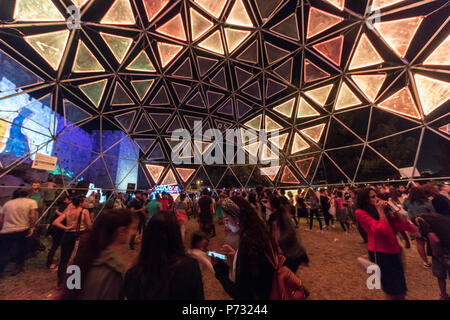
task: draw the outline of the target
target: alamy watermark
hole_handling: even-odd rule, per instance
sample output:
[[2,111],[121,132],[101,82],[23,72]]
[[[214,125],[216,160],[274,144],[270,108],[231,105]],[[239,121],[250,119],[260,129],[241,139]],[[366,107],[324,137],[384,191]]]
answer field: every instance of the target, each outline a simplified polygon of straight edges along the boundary
[[378,265],[374,264],[373,264],[369,266],[368,265],[366,272],[366,273],[370,275],[367,280],[366,283],[368,289],[371,290],[377,289],[377,290],[381,289],[381,271]]

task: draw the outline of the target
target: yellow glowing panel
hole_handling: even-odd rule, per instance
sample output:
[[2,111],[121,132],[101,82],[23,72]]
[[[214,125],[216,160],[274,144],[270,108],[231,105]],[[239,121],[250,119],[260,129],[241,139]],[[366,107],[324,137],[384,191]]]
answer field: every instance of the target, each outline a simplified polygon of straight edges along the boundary
[[183,48],[183,47],[179,45],[175,45],[166,43],[158,42],[157,46],[161,59],[162,67],[164,67],[175,58],[175,57]]
[[298,133],[295,133],[294,139],[291,151],[291,154],[294,154],[307,149],[311,147],[310,146]]
[[372,10],[379,9],[404,1],[405,0],[374,0],[372,6]]
[[246,31],[236,30],[228,28],[225,28],[225,35],[228,46],[228,52],[231,53],[250,35],[250,31]]
[[139,80],[131,81],[131,83],[134,88],[138,94],[140,100],[143,100],[146,95],[150,89],[155,80],[153,79],[149,80]]
[[261,126],[262,116],[260,115],[245,123],[244,125],[256,130],[260,130]]
[[389,46],[401,57],[405,57],[405,56],[413,38],[423,20],[423,17],[415,17],[385,22],[379,22],[374,24],[375,27]]
[[135,71],[152,72],[156,71],[145,50],[144,50],[128,65],[127,70]]
[[306,95],[318,104],[323,107],[324,106],[333,87],[333,84],[331,84],[326,86],[304,92],[305,94]]
[[72,72],[78,73],[87,72],[104,72],[105,70],[92,53],[86,46],[83,41],[79,40],[78,46],[72,70]]
[[344,40],[344,35],[339,36],[339,37],[328,40],[312,46],[316,50],[331,61],[338,66],[340,66],[341,62],[342,52]]
[[169,0],[143,0],[148,20],[149,21],[153,20],[158,14],[169,2]]
[[166,186],[173,185],[177,185],[178,183],[176,178],[174,174],[172,169],[170,169],[166,175],[164,179],[161,183],[161,185]]
[[226,21],[227,25],[228,24],[245,27],[253,27],[253,24],[244,5],[242,0],[237,0],[234,5]]
[[343,82],[339,92],[335,108],[335,110],[340,110],[352,107],[353,106],[358,105],[362,103],[360,100],[353,92],[348,86],[345,82]]
[[192,175],[195,171],[195,169],[183,168],[176,168],[177,171],[183,181],[183,182],[187,182],[188,180]]
[[343,21],[344,18],[331,14],[313,7],[311,7],[309,13],[308,26],[307,37],[308,39],[317,35]]
[[132,8],[129,0],[116,0],[107,12],[103,18],[100,23],[103,24],[129,25],[135,25],[136,23]]
[[119,63],[120,64],[121,64],[133,42],[133,38],[124,37],[116,35],[108,34],[100,32],[101,37],[103,38]]
[[203,41],[198,44],[198,46],[207,50],[220,54],[224,55],[224,50],[222,44],[222,42],[219,29],[217,31],[213,33],[213,34]]
[[297,119],[300,118],[306,118],[320,115],[320,113],[315,110],[302,96],[300,99],[299,106],[297,114]]
[[292,117],[293,109],[294,111],[295,102],[295,98],[289,100],[274,108],[273,110],[289,118]]
[[345,5],[345,0],[325,0],[337,8],[341,11],[344,9]]
[[322,136],[324,129],[326,125],[324,124],[320,124],[315,126],[301,130],[300,132],[309,138],[313,141],[317,143],[319,142]]
[[300,182],[298,180],[289,168],[288,166],[285,166],[281,180],[282,183],[297,184]]
[[281,150],[285,148],[284,147],[286,143],[288,137],[288,133],[284,133],[286,134],[279,135],[278,138],[278,139],[275,137],[270,137],[268,140],[275,145]]
[[280,166],[275,166],[271,167],[267,167],[263,168],[260,169],[261,175],[265,175],[266,176],[272,181],[274,180],[278,173],[280,169]]
[[158,32],[177,39],[185,41],[187,40],[181,14],[177,14],[177,15],[156,30]]
[[394,94],[388,98],[384,101],[378,104],[378,107],[387,110],[387,111],[400,114],[418,119],[422,118],[421,117],[417,109],[416,105],[414,101],[411,93],[408,87],[404,87],[404,88]]
[[260,142],[255,142],[257,143],[254,143],[247,145],[243,147],[248,153],[254,157],[257,157],[258,155],[258,151],[260,146]]
[[304,159],[296,161],[295,163],[300,172],[305,179],[308,175],[311,168],[312,164],[314,160],[314,156],[310,158]]
[[447,37],[433,52],[425,61],[424,64],[429,65],[450,65],[450,35],[447,36]]
[[102,80],[98,81],[95,82],[82,85],[79,86],[80,90],[85,94],[94,105],[98,108],[103,96],[107,83],[107,79]]
[[155,183],[158,183],[159,180],[163,171],[164,171],[164,166],[154,165],[148,165],[147,163],[146,167],[152,178]]
[[81,8],[84,4],[88,2],[90,0],[72,0],[73,3],[79,8]]
[[194,9],[190,8],[191,23],[192,39],[195,41],[208,31],[214,24],[196,11]]
[[227,1],[228,0],[196,0],[194,1],[198,4],[205,10],[210,14],[216,18],[219,18],[222,12]]
[[355,75],[351,77],[366,96],[371,102],[374,102],[387,76],[385,73],[381,75]]
[[51,0],[16,0],[14,14],[13,19],[17,21],[65,21],[66,19],[56,7]]
[[449,100],[450,96],[450,83],[438,80],[432,78],[417,74],[414,75],[414,76],[422,108],[425,116],[429,115],[431,113],[442,105]]
[[366,35],[367,34],[363,34],[359,42],[348,70],[352,70],[382,63],[384,62],[383,58],[379,54]]
[[24,39],[36,52],[40,54],[55,71],[58,70],[66,47],[70,32],[71,31],[65,30],[64,31],[60,31],[23,37]]
[[269,131],[279,130],[283,128],[283,127],[276,122],[272,119],[270,117],[266,116],[265,119],[265,127],[266,131],[271,132]]

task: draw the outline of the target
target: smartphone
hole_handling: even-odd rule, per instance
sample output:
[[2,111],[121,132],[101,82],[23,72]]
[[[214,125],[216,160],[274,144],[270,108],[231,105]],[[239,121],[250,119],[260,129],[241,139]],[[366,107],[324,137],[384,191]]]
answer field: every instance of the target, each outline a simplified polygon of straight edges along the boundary
[[208,254],[208,256],[213,256],[217,258],[222,260],[226,260],[226,256],[218,253],[217,252],[209,251]]

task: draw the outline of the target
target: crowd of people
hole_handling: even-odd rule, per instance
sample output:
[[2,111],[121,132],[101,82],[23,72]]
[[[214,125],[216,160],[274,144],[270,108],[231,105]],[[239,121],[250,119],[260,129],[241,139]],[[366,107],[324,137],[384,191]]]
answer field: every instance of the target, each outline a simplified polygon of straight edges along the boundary
[[[155,193],[152,189],[130,193],[108,193],[105,204],[99,203],[97,194],[92,193],[87,197],[75,191],[58,193],[50,181],[42,192],[39,183],[33,183],[31,189],[21,188],[15,191],[11,200],[5,203],[0,210],[0,278],[8,262],[14,262],[13,276],[23,271],[30,245],[42,232],[40,225],[46,225],[45,232],[52,239],[45,266],[57,270],[57,285],[65,299],[118,299],[195,300],[204,298],[202,272],[212,272],[232,299],[241,300],[268,300],[272,295],[277,257],[283,256],[284,266],[294,274],[302,267],[311,263],[301,239],[299,229],[305,220],[303,237],[312,230],[316,219],[319,225],[318,232],[341,232],[347,234],[358,231],[363,242],[367,244],[368,260],[380,267],[382,288],[388,299],[404,299],[407,293],[403,251],[411,248],[413,241],[425,268],[430,268],[439,283],[441,299],[449,299],[446,288],[446,280],[450,273],[450,204],[449,185],[418,184],[413,182],[409,186],[379,185],[359,187],[348,186],[316,189],[310,188],[300,189],[296,192],[258,187],[253,190],[233,189],[214,192],[204,188],[200,194],[182,192],[175,197],[168,193]],[[81,289],[66,289],[67,267],[73,264],[81,268]],[[216,236],[216,228],[224,228],[226,236],[221,247],[211,254],[208,250],[210,239]],[[195,219],[199,228],[186,239],[186,225],[190,219]],[[137,260],[131,267],[127,266],[126,254],[137,250]],[[59,260],[54,258],[59,247],[60,251]]]

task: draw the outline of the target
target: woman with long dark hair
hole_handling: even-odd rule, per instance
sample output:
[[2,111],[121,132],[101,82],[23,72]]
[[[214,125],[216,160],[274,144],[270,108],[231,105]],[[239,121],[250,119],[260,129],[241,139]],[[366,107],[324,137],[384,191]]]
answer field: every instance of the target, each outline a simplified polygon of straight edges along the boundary
[[137,225],[137,219],[133,224],[132,213],[129,209],[118,209],[106,211],[99,215],[94,224],[92,231],[86,241],[85,246],[80,250],[75,259],[74,264],[80,267],[81,281],[81,290],[74,289],[66,290],[63,298],[73,300],[77,299],[84,300],[120,300],[124,298],[123,289],[123,278],[126,271],[126,265],[121,254],[123,247],[126,247],[129,243],[132,232],[132,228],[136,229]]
[[231,280],[229,274],[229,266],[223,261],[212,258],[217,278],[221,283],[226,292],[235,300],[268,300],[270,297],[275,269],[270,261],[274,255],[278,255],[278,250],[277,245],[263,221],[259,219],[256,213],[248,201],[239,197],[232,197],[225,200],[222,205],[224,214],[224,224],[233,232],[238,232],[240,236],[239,246],[237,252],[228,245],[223,245],[221,253],[226,255],[232,267]]
[[162,211],[154,215],[149,222],[144,232],[141,251],[136,265],[131,268],[126,274],[124,287],[125,297],[130,300],[203,300],[204,296],[201,272],[197,261],[186,254],[184,246],[181,239],[180,227],[176,217],[172,212],[166,211]]

